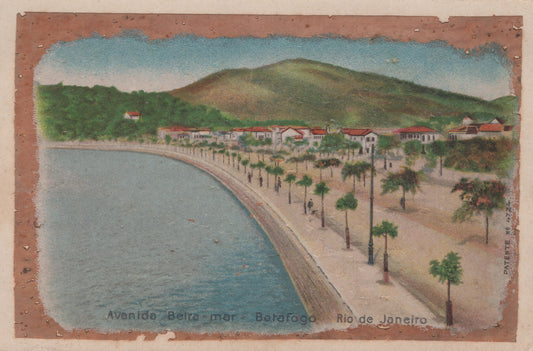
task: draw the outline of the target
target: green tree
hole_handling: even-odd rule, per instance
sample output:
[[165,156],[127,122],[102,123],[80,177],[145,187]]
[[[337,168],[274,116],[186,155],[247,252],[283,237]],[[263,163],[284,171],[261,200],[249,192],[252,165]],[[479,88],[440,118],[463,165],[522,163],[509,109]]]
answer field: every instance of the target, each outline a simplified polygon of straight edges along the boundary
[[354,194],[355,193],[351,192],[338,199],[336,203],[336,209],[340,211],[345,211],[345,230],[346,244],[346,248],[349,249],[350,247],[350,233],[348,223],[348,210],[354,210],[358,207],[358,202],[356,198],[355,199]]
[[237,156],[237,170],[240,171],[240,166],[242,159],[242,157],[240,153],[238,153]]
[[258,164],[256,163],[251,163],[249,166],[251,170],[252,175],[253,177],[253,170],[258,168]]
[[296,184],[304,187],[304,205],[303,203],[304,210],[304,214],[307,214],[307,188],[313,184],[313,179],[308,175],[303,175],[302,179],[297,182]]
[[306,152],[305,154],[301,156],[302,161],[305,162],[306,170],[307,172],[308,168],[308,163],[310,162],[314,162],[316,159],[316,155],[313,154],[309,152]]
[[406,200],[405,196],[407,192],[411,192],[415,196],[417,189],[420,190],[420,183],[423,176],[423,172],[421,171],[417,172],[407,167],[403,167],[401,171],[394,173],[389,173],[386,178],[382,179],[382,194],[391,193],[396,191],[402,188],[402,197],[400,201],[401,206],[404,211],[406,208],[405,204]]
[[314,162],[314,167],[319,169],[320,171],[320,182],[322,182],[322,170],[328,167],[329,167],[328,160],[326,159],[319,159]]
[[381,135],[378,139],[377,148],[379,153],[383,155],[384,159],[384,169],[387,170],[387,153],[399,146],[398,141],[395,137],[386,135]]
[[450,288],[451,284],[458,285],[462,283],[461,279],[463,272],[460,261],[460,256],[454,252],[449,252],[441,262],[437,260],[432,260],[430,263],[430,274],[438,278],[441,283],[447,282],[447,291],[446,312],[446,324],[449,326],[453,325],[453,320],[452,303],[450,295]]
[[333,167],[337,168],[338,167],[341,165],[341,161],[339,159],[335,158],[330,158],[328,159],[327,160],[327,165],[330,169],[330,177],[333,177]]
[[346,162],[343,167],[341,171],[341,174],[344,182],[348,177],[352,177],[353,181],[352,190],[355,194],[355,181],[358,170],[354,163],[348,162]]
[[246,175],[247,171],[247,166],[250,162],[250,160],[249,159],[245,159],[241,161],[241,163],[244,167],[244,172]]
[[442,175],[443,161],[443,158],[446,154],[447,150],[447,146],[445,142],[441,140],[436,140],[429,145],[429,149],[430,153],[436,157],[439,157],[440,165],[440,171],[439,173],[441,177]]
[[323,137],[320,144],[320,148],[326,152],[331,153],[340,150],[344,147],[345,138],[343,133],[331,133],[333,134],[328,134]]
[[232,167],[235,168],[235,158],[237,157],[237,153],[236,152],[232,152],[231,154],[232,160]]
[[[359,161],[354,164],[355,170],[355,176],[357,177],[358,181],[360,181],[362,176],[363,182],[363,186],[366,187],[366,173],[372,170],[372,166],[369,162],[365,161]],[[372,171],[375,176],[376,172],[375,167]]]
[[330,189],[325,182],[321,182],[317,184],[316,185],[314,191],[314,195],[319,195],[321,198],[321,227],[325,227],[325,223],[324,202],[324,195],[328,193]]
[[274,167],[271,165],[269,165],[265,167],[265,170],[267,174],[267,188],[269,188],[269,175],[273,174],[272,173],[272,171]]
[[282,175],[284,174],[284,170],[282,167],[278,166],[277,166],[272,169],[272,173],[275,177],[275,184],[274,188],[276,192],[279,192],[280,180],[279,180]]
[[388,257],[388,245],[387,241],[388,237],[392,238],[396,238],[398,235],[398,227],[392,223],[387,221],[383,221],[380,225],[374,226],[372,232],[373,236],[378,237],[383,236],[385,241],[384,252],[384,277],[385,283],[389,281]]
[[412,140],[404,143],[403,147],[405,156],[405,161],[407,166],[411,166],[415,164],[416,159],[420,157],[422,153],[423,149],[422,143],[418,140]]
[[463,204],[454,213],[453,220],[462,222],[471,218],[473,215],[484,214],[486,227],[485,241],[488,245],[489,227],[489,219],[495,210],[499,210],[505,208],[505,195],[506,189],[504,184],[500,181],[482,181],[477,178],[471,181],[467,178],[463,178],[453,187],[452,192],[461,191],[460,198]]
[[170,144],[170,143],[172,139],[170,135],[168,134],[166,134],[165,137],[165,142],[167,145]]
[[[355,159],[355,150],[357,149],[361,149],[362,147],[362,145],[358,142],[349,140],[345,140],[345,145],[344,147],[349,150],[348,153],[351,149],[352,159]],[[349,160],[349,157],[348,158]]]
[[288,173],[285,179],[285,183],[286,181],[289,185],[288,194],[288,203],[291,204],[291,185],[296,179],[296,175],[291,173],[289,175]]
[[261,177],[261,170],[265,168],[266,164],[262,161],[258,161],[256,164],[256,167],[259,171],[259,177]]
[[295,163],[296,167],[296,175],[298,175],[298,165],[300,161],[301,163],[301,157],[295,156],[291,157],[287,160],[287,162],[294,163]]

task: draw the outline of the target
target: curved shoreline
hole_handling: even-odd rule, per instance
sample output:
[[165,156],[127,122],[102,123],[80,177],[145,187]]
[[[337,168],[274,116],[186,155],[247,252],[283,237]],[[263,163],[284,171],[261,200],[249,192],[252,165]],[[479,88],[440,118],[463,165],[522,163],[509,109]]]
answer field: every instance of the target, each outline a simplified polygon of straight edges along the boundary
[[216,164],[209,163],[197,157],[193,157],[178,152],[176,147],[173,151],[167,145],[147,144],[122,144],[106,142],[100,143],[43,143],[44,148],[77,149],[111,151],[121,151],[147,153],[161,156],[185,162],[209,174],[225,186],[250,212],[264,231],[278,253],[301,301],[308,314],[316,317],[315,331],[332,328],[336,321],[337,314],[354,315],[351,309],[314,259],[310,253],[279,213],[269,201],[256,191]]

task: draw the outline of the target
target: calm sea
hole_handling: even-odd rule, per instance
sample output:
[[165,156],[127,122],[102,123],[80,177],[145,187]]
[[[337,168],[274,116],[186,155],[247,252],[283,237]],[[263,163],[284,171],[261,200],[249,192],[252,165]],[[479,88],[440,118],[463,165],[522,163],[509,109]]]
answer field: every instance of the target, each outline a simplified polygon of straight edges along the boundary
[[[153,155],[126,152],[44,149],[41,153],[40,187],[38,199],[39,222],[43,224],[38,232],[40,255],[39,290],[48,314],[67,329],[128,330],[163,331],[167,329],[204,332],[217,331],[246,331],[284,333],[309,330],[309,323],[305,324],[305,311],[278,255],[266,235],[238,200],[224,187],[209,175],[185,163]],[[276,321],[265,321],[267,315]]]

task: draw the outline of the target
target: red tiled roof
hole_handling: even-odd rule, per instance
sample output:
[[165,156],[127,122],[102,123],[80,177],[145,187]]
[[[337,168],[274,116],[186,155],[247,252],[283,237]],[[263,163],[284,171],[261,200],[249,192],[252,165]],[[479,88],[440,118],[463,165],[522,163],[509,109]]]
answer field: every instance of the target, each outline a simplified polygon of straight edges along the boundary
[[427,127],[423,126],[412,126],[414,127],[409,127],[396,130],[394,133],[438,133],[437,131]]
[[126,113],[131,116],[140,116],[140,113],[136,111],[127,111]]
[[504,126],[500,124],[484,124],[480,126],[480,131],[483,132],[501,132],[504,130]]
[[370,129],[357,129],[343,128],[342,131],[345,134],[352,136],[364,136],[372,132],[372,130]]
[[172,126],[168,127],[163,127],[159,128],[160,130],[167,131],[175,132],[176,131],[181,131],[185,132],[186,131],[190,131],[191,129],[191,128],[180,126]]
[[463,126],[449,130],[450,133],[457,132],[465,132],[467,131],[467,127],[466,126]]
[[246,131],[251,132],[271,132],[272,130],[268,128],[264,127],[253,127],[249,128],[246,128]]
[[320,128],[316,127],[318,128],[313,128],[310,130],[311,134],[316,135],[326,135],[327,133],[328,132],[324,129]]
[[473,134],[477,134],[478,132],[478,126],[466,125],[464,126],[463,126],[449,130],[449,133],[458,133]]

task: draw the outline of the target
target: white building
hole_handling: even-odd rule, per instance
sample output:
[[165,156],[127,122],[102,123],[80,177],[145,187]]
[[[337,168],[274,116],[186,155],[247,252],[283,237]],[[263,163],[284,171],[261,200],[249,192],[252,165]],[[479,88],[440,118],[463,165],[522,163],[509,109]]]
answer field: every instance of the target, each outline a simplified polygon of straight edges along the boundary
[[396,130],[393,132],[399,134],[401,142],[405,142],[413,140],[419,140],[423,144],[428,144],[434,141],[439,139],[442,135],[437,131],[432,129],[424,126],[412,126],[414,127],[409,127]]
[[373,144],[375,149],[376,148],[379,136],[378,134],[372,131],[372,129],[358,129],[344,128],[341,130],[347,140],[348,140],[360,143],[362,147],[364,153],[370,153]]
[[137,121],[138,120],[141,118],[141,114],[139,112],[135,111],[126,111],[123,117],[125,119]]

